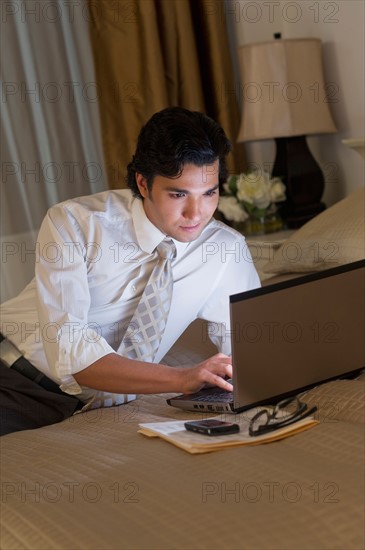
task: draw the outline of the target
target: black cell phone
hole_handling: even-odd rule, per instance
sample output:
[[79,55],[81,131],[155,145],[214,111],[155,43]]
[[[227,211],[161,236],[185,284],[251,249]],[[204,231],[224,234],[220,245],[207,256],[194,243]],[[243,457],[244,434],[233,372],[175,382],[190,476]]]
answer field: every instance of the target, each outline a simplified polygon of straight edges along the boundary
[[226,435],[231,434],[238,433],[240,429],[238,424],[220,421],[212,419],[208,419],[206,420],[185,422],[184,425],[187,430],[198,433],[210,436]]

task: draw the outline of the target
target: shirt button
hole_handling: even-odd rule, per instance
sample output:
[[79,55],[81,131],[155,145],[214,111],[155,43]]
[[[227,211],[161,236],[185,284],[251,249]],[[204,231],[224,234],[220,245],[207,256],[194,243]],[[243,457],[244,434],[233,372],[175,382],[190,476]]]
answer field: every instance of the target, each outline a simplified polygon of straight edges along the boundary
[[136,292],[136,286],[134,285],[132,285],[131,290],[134,292]]

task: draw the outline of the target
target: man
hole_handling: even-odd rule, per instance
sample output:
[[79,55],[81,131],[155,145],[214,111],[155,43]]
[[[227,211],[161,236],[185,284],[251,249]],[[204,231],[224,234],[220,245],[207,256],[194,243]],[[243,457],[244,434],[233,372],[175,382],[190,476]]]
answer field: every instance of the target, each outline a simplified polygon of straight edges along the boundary
[[[260,283],[243,236],[212,218],[218,202],[220,184],[226,180],[227,172],[225,157],[230,150],[230,143],[219,125],[203,114],[176,107],[157,112],[141,130],[135,154],[128,166],[128,190],[115,190],[70,200],[50,208],[39,231],[35,278],[22,293],[2,306],[2,345],[6,351],[14,345],[12,359],[7,358],[1,369],[3,391],[6,395],[3,433],[51,423],[71,415],[76,410],[121,404],[135,398],[135,394],[169,392],[191,393],[210,383],[231,391],[233,386],[226,380],[232,373],[229,339],[229,295],[258,287]],[[214,329],[210,331],[220,353],[190,368],[172,368],[160,362],[190,323],[197,318],[206,319]],[[164,264],[165,284],[153,295],[156,303],[169,293],[163,305],[166,313],[159,312],[159,330],[151,316],[146,329],[138,312],[154,267],[160,261]],[[20,369],[11,361],[17,357],[20,362],[28,361],[41,374],[30,382],[28,369]],[[169,249],[170,258],[159,259],[161,244]],[[41,410],[35,415],[32,405],[34,399]],[[144,356],[140,350],[147,345],[149,352]]]

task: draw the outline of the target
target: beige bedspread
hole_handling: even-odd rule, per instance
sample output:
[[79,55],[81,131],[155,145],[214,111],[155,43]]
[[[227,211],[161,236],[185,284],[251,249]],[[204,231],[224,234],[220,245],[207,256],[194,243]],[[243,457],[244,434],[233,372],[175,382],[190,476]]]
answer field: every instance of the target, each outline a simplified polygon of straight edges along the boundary
[[331,382],[310,391],[304,398],[319,407],[320,424],[306,432],[272,444],[223,450],[215,453],[193,456],[160,439],[149,439],[137,433],[139,422],[200,416],[174,409],[165,404],[165,396],[145,396],[126,406],[89,412],[53,426],[4,436],[1,440],[2,497],[1,502],[1,549],[8,549],[301,549],[364,549],[364,376],[357,380]]

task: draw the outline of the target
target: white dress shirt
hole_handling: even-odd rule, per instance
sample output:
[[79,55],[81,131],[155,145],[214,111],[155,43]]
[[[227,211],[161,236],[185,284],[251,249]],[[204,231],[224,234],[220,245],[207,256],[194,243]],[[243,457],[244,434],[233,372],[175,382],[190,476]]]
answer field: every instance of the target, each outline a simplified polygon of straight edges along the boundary
[[[2,324],[1,332],[9,338],[32,364],[60,385],[63,391],[77,396],[89,406],[113,405],[128,401],[135,396],[108,394],[80,386],[72,376],[104,356],[117,350],[157,259],[156,247],[166,236],[146,218],[142,200],[132,197],[130,190],[115,190],[69,200],[50,208],[43,222],[38,236],[35,272],[35,278],[18,296],[4,303],[1,308]],[[175,242],[177,254],[172,263],[174,283],[173,296],[169,317],[155,361],[159,362],[192,321],[199,318],[212,322],[211,339],[223,353],[230,354],[230,339],[225,337],[229,330],[229,295],[261,286],[244,238],[239,233],[213,218],[197,239],[189,243]]]

